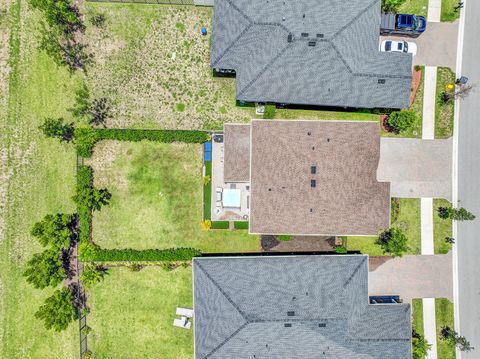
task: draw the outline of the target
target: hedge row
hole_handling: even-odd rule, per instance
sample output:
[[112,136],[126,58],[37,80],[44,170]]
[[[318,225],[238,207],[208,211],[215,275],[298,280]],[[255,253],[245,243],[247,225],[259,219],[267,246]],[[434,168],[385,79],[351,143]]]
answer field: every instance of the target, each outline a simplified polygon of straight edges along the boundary
[[248,229],[249,227],[249,222],[247,221],[238,221],[234,222],[234,228],[237,229]]
[[[89,208],[83,205],[78,205],[77,209],[79,217],[80,238],[80,242],[89,242],[90,240],[91,224],[92,214]],[[82,165],[78,169],[77,178],[76,191],[79,192],[87,190],[93,185],[93,171],[91,167]]]
[[201,256],[200,250],[192,248],[180,248],[162,249],[164,250],[156,249],[139,250],[131,249],[102,249],[96,246],[91,246],[86,250],[82,251],[81,258],[84,261],[106,262],[127,261],[135,262],[138,261],[161,261],[165,262],[188,261],[192,260],[193,257]]
[[99,129],[79,128],[75,130],[75,138],[77,154],[83,157],[91,157],[95,143],[101,140],[108,140],[131,141],[133,142],[145,140],[167,143],[177,142],[192,143],[202,143],[207,141],[210,135],[206,132],[193,130],[147,130],[125,129]]
[[212,221],[211,224],[211,229],[229,229],[229,222],[227,221]]

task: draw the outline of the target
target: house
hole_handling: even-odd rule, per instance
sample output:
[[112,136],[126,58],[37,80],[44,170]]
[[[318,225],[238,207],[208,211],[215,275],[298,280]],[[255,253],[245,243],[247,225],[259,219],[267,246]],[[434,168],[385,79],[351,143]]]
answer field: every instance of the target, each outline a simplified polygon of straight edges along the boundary
[[[250,125],[224,125],[223,163],[225,178],[226,187],[231,182],[242,182],[248,191],[249,232],[253,234],[324,235],[375,235],[390,226],[390,183],[377,181],[377,170],[380,154],[380,130],[378,122],[352,121],[252,120]],[[228,212],[228,205],[222,209]]]
[[409,304],[370,305],[368,299],[368,257],[363,255],[327,256],[304,256],[224,257],[201,257],[193,259],[194,303],[195,320],[194,325],[195,359],[261,359],[321,358],[364,359],[402,359],[411,357],[411,312]]
[[408,108],[412,74],[412,55],[405,53],[387,53],[379,51],[380,13],[381,0],[320,1],[316,0],[240,0],[215,0],[211,52],[211,67],[218,73],[234,73],[236,77],[236,98],[241,101],[271,103],[360,108]]

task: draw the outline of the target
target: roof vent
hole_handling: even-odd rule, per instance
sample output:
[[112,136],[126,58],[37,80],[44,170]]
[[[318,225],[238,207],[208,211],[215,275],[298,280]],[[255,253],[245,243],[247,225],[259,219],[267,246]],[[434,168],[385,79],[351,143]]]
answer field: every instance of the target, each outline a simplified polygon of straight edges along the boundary
[[293,41],[293,35],[291,34],[290,33],[287,37],[287,42],[290,43]]
[[324,38],[324,34],[322,33],[317,33],[316,36],[318,38]]
[[310,136],[311,134],[310,130],[308,133],[307,131],[307,135]]
[[319,323],[318,326],[321,327],[326,327],[326,323]]
[[287,311],[287,316],[294,316],[295,314],[295,312],[293,311]]
[[304,37],[308,37],[309,35],[309,33],[301,33],[301,36]]
[[311,187],[314,188],[316,187],[316,180],[313,180],[312,178],[311,183]]
[[386,80],[384,79],[378,79],[378,84],[385,84],[386,82]]
[[311,166],[311,174],[316,174],[316,166]]
[[292,324],[290,323],[285,323],[284,326],[285,327],[290,328],[288,327],[292,327]]
[[308,44],[308,46],[316,46],[316,41],[309,41]]

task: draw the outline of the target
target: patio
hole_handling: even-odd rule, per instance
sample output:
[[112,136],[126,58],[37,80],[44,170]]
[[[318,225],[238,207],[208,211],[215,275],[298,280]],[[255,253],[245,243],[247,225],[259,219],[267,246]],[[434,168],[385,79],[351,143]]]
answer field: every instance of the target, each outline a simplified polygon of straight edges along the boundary
[[250,187],[249,183],[243,182],[225,182],[224,177],[224,150],[223,135],[218,133],[212,142],[212,171],[211,184],[212,182],[211,217],[211,221],[245,221],[249,219],[250,193]]

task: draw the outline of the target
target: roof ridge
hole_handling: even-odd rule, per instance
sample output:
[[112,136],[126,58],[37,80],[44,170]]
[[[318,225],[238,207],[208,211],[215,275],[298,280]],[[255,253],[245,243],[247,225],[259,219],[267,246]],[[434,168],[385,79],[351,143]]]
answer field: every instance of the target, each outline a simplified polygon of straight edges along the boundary
[[218,290],[227,300],[238,312],[247,323],[248,321],[247,317],[245,314],[231,298],[224,291],[218,284],[210,275],[200,264],[198,261],[196,263],[198,267],[212,283]]
[[346,288],[348,284],[352,281],[353,277],[358,273],[360,269],[364,264],[366,260],[366,257],[364,257],[361,261],[356,267],[349,277],[345,283],[344,282],[343,288]]
[[206,359],[208,358],[221,348],[223,346],[235,336],[249,324],[248,321],[241,326],[233,333],[223,341],[215,348],[209,353],[203,358]]
[[266,64],[248,84],[244,86],[244,88],[239,91],[237,91],[237,95],[235,96],[239,97],[242,94],[260,78],[267,70],[271,65],[281,57],[282,57],[285,52],[290,46],[291,45],[287,43],[287,45],[274,57]]
[[[334,34],[331,37],[332,40],[342,32],[346,29],[350,27],[354,22],[358,21],[359,17],[363,15],[366,12],[374,5],[375,5],[380,1],[378,0],[373,0],[368,6],[361,11],[355,16],[354,16],[352,20],[343,26]],[[230,0],[225,0],[228,1]]]

